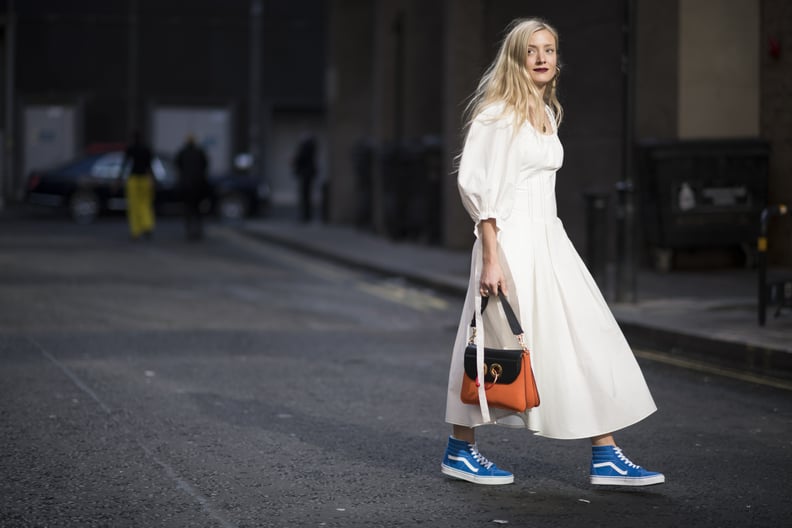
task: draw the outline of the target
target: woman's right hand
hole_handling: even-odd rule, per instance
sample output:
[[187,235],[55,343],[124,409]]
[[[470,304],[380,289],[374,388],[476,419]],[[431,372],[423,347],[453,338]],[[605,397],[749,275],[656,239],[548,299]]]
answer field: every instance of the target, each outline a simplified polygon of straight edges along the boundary
[[483,297],[487,297],[491,294],[497,296],[500,292],[507,294],[505,283],[505,278],[501,267],[498,261],[488,261],[486,258],[483,264],[480,282],[480,293]]

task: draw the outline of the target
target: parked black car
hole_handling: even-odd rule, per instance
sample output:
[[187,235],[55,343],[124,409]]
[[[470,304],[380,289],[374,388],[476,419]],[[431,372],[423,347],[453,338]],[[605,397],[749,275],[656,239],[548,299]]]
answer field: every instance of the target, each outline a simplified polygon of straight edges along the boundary
[[[84,156],[48,170],[34,170],[28,176],[25,202],[38,205],[67,208],[73,219],[80,223],[90,223],[101,213],[113,211],[124,211],[126,207],[123,189],[118,177],[124,154],[121,149]],[[206,210],[225,220],[234,220],[262,213],[269,205],[270,193],[268,185],[252,175],[235,173],[221,176],[209,176],[210,192],[205,205]],[[156,183],[155,208],[161,214],[181,212],[182,203],[177,182],[178,173],[172,162],[167,157],[156,155],[152,163],[152,170]]]

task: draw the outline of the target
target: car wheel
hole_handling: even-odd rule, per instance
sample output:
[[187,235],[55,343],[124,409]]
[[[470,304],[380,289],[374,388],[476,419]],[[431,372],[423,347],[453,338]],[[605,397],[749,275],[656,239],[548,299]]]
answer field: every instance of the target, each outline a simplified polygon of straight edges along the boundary
[[222,220],[231,221],[241,220],[248,215],[249,206],[247,201],[243,195],[236,193],[233,193],[222,196],[219,200],[218,205],[218,215]]
[[94,192],[87,190],[81,190],[74,193],[71,197],[69,203],[69,210],[73,219],[80,224],[89,224],[95,220],[99,213],[100,206],[98,197]]

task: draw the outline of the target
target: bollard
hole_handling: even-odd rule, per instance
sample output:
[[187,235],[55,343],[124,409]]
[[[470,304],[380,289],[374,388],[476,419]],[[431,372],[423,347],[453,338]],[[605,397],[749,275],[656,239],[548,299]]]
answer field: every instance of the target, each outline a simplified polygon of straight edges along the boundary
[[610,197],[609,193],[598,191],[585,191],[583,194],[586,205],[585,209],[586,219],[586,263],[591,273],[601,290],[606,291],[608,250],[608,223],[610,204]]
[[616,211],[616,246],[617,250],[616,267],[616,301],[635,303],[636,299],[636,278],[635,255],[635,222],[634,199],[634,187],[631,181],[626,180],[617,182],[616,187],[618,199]]
[[783,216],[789,213],[790,209],[784,204],[769,206],[763,209],[760,216],[760,233],[757,240],[758,296],[758,322],[760,326],[764,326],[766,321],[766,310],[769,302],[778,302],[778,308],[775,315],[778,316],[782,307],[786,305],[792,305],[792,291],[786,291],[792,288],[792,281],[778,281],[772,284],[767,283],[767,252],[768,246],[767,242],[768,224],[771,217],[776,216]]

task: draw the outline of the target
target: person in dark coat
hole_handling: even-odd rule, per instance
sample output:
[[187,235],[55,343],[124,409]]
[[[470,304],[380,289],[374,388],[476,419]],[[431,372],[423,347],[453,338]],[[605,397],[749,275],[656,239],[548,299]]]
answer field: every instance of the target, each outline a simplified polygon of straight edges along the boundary
[[310,222],[312,218],[312,202],[313,184],[318,172],[316,158],[317,142],[314,136],[308,136],[301,141],[292,162],[292,167],[295,175],[299,182],[299,192],[301,208],[301,217],[304,222]]
[[176,164],[179,170],[179,184],[185,208],[184,212],[186,236],[188,240],[199,240],[203,238],[203,221],[201,207],[201,202],[207,197],[209,188],[207,176],[208,164],[208,157],[202,148],[196,144],[193,136],[188,136],[185,144],[178,153],[176,159]]

